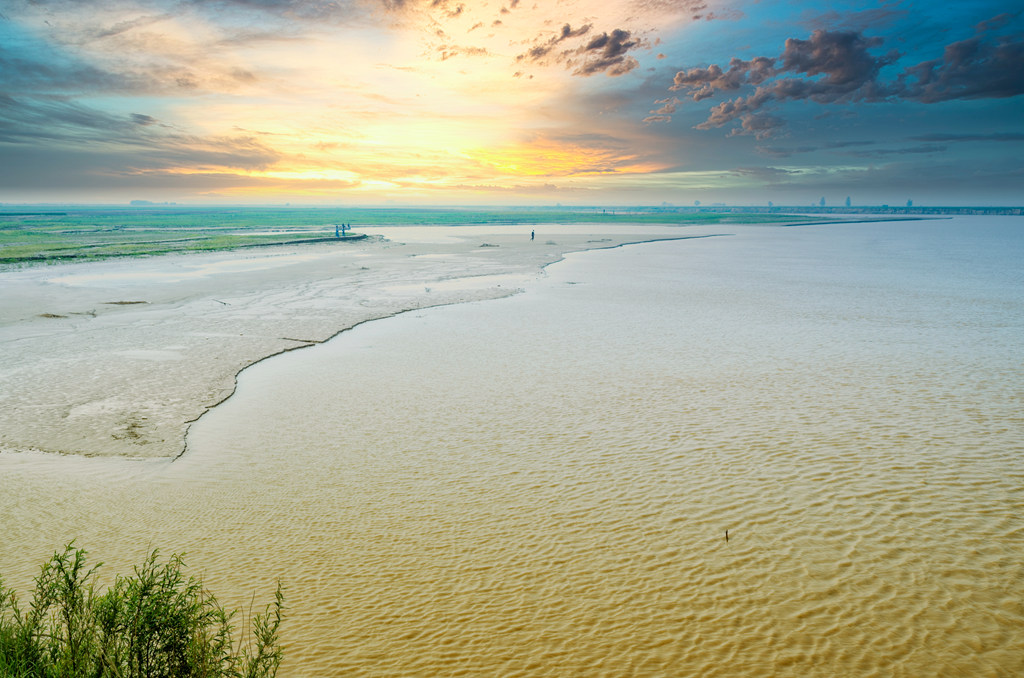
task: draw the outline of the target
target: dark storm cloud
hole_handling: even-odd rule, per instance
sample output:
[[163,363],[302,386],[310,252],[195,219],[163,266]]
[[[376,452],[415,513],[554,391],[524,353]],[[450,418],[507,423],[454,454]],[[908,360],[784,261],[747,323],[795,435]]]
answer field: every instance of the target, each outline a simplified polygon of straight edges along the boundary
[[1008,25],[1013,16],[1000,16],[978,25],[975,37],[947,45],[942,58],[922,62],[904,69],[895,80],[885,82],[880,76],[883,69],[896,63],[901,55],[893,49],[879,55],[872,50],[882,49],[882,38],[864,36],[861,32],[815,30],[808,40],[792,38],[786,40],[783,52],[778,57],[757,57],[751,60],[731,59],[727,71],[716,65],[677,71],[670,90],[684,93],[697,102],[720,93],[754,88],[750,94],[722,102],[712,107],[706,120],[696,126],[699,130],[720,127],[739,119],[741,127],[732,134],[754,134],[761,138],[771,135],[781,124],[770,128],[758,117],[765,106],[788,101],[807,100],[822,104],[909,100],[928,104],[957,99],[1007,98],[1024,94],[1024,32],[996,35],[991,33]]
[[676,91],[686,89],[697,90],[691,93],[693,100],[698,101],[713,96],[716,91],[735,91],[748,84],[757,85],[776,74],[774,66],[776,60],[763,57],[758,57],[750,61],[733,58],[730,62],[728,71],[723,71],[720,66],[714,65],[704,68],[695,68],[675,74],[673,86],[669,89]]
[[643,41],[632,36],[631,32],[623,29],[617,29],[589,37],[584,43],[577,43],[575,47],[563,44],[591,34],[592,25],[588,24],[574,28],[568,23],[563,25],[560,32],[553,36],[537,41],[535,45],[526,52],[517,57],[518,61],[549,62],[562,63],[573,70],[574,75],[587,76],[603,73],[613,76],[621,75],[634,69],[639,65],[636,59],[628,54],[629,50],[642,46]]
[[623,74],[635,68],[639,65],[636,59],[627,55],[627,51],[641,44],[639,40],[631,39],[631,32],[620,29],[616,29],[609,33],[605,33],[592,39],[577,51],[583,56],[583,63],[575,70],[573,74],[587,76],[602,72],[615,76]]
[[941,59],[927,61],[907,69],[900,79],[901,95],[927,103],[933,103],[957,99],[1004,98],[1024,94],[1024,32],[991,40],[979,35],[947,46]]
[[593,25],[587,24],[574,29],[570,24],[566,23],[562,27],[559,33],[534,46],[525,53],[518,56],[517,60],[539,61],[545,57],[555,49],[558,45],[567,40],[580,37],[586,35],[591,29]]
[[[896,60],[894,52],[882,57],[871,56],[868,49],[881,44],[881,39],[867,38],[854,32],[814,31],[809,40],[786,39],[784,52],[776,58],[757,57],[748,61],[733,58],[726,72],[716,65],[677,72],[670,90],[687,92],[695,102],[708,98],[720,91],[735,91],[750,85],[758,87],[753,94],[714,106],[705,126],[720,126],[736,118],[753,112],[771,101],[794,99],[810,99],[819,103],[830,103],[847,100],[874,99],[881,96],[876,81],[881,68]],[[771,79],[783,74],[803,75],[807,77]]]
[[814,81],[813,90],[809,96],[818,96],[827,100],[839,98],[872,84],[883,66],[893,62],[898,55],[893,53],[881,58],[873,57],[867,50],[882,44],[881,38],[866,38],[857,32],[837,32],[815,31],[809,40],[787,39],[784,51],[778,60],[782,62],[778,72],[788,72],[812,76],[824,76],[821,80]]

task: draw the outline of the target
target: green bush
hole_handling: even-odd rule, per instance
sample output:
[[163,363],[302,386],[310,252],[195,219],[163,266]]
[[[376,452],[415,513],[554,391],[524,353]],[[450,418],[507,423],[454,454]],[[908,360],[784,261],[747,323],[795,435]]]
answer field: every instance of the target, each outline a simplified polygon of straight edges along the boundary
[[235,613],[226,611],[196,578],[184,576],[182,557],[175,555],[161,564],[156,550],[128,577],[119,576],[105,592],[97,592],[94,582],[98,566],[86,567],[86,552],[70,544],[41,567],[28,609],[20,608],[16,595],[0,583],[0,676],[14,678],[191,678],[270,678],[275,676],[282,657],[278,634],[282,619],[283,593],[279,582],[273,603],[251,619],[246,637],[236,644],[232,622]]

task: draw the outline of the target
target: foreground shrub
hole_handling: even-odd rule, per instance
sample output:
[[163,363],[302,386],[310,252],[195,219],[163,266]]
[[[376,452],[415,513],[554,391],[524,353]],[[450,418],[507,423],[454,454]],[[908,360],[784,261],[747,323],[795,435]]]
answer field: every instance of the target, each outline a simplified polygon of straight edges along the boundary
[[156,550],[128,577],[119,576],[105,592],[98,592],[93,581],[99,565],[86,567],[86,552],[69,544],[41,568],[29,606],[22,610],[13,591],[5,589],[0,580],[0,678],[191,678],[273,678],[283,657],[277,634],[282,620],[283,594],[279,583],[272,603],[249,621],[246,637],[236,647],[232,622],[234,612],[227,612],[197,579],[183,575],[184,562],[177,554],[161,564]]

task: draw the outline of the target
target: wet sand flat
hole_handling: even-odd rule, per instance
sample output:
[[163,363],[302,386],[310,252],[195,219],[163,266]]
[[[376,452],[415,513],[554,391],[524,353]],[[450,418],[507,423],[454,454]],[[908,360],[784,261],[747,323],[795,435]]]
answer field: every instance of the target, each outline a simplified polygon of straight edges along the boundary
[[117,259],[99,262],[50,265],[0,271],[0,342],[4,358],[0,366],[0,452],[38,451],[63,454],[156,458],[180,455],[189,424],[233,392],[237,373],[246,366],[278,353],[318,343],[363,322],[419,308],[506,296],[568,252],[621,245],[628,242],[695,235],[691,230],[666,227],[550,227],[531,242],[528,227],[405,228],[368,231],[371,237],[362,241],[296,245],[217,253]]

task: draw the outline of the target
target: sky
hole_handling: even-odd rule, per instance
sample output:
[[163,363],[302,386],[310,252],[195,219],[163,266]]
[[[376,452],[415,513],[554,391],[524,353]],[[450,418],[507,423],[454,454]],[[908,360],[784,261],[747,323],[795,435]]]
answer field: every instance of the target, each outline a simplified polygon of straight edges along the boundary
[[1018,0],[299,0],[0,0],[0,203],[165,201],[189,204],[460,205],[809,205],[906,205],[1023,205],[1024,201],[1024,11]]

